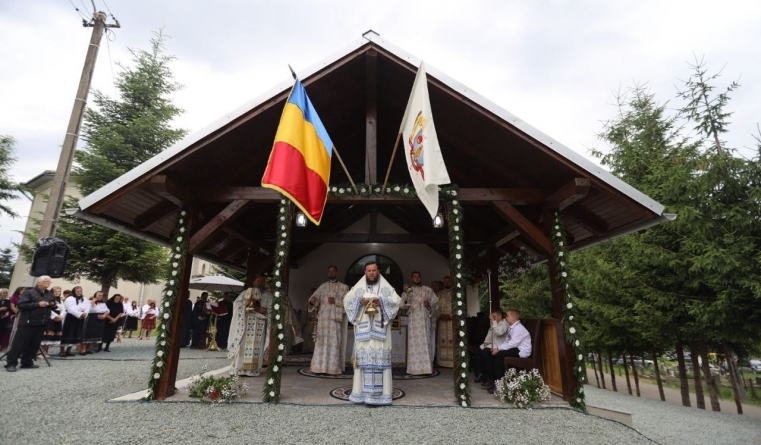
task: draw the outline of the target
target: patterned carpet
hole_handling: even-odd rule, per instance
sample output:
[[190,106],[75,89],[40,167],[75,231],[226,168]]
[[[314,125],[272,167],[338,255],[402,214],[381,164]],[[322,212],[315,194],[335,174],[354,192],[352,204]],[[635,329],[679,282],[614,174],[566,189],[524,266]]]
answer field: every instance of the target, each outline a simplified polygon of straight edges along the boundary
[[[346,368],[342,375],[316,374],[311,372],[310,368],[307,367],[298,369],[298,373],[304,376],[316,378],[335,379],[349,379],[353,378],[353,368]],[[394,367],[392,370],[393,378],[400,380],[409,380],[422,379],[434,377],[440,374],[439,370],[435,369],[432,374],[426,375],[412,375],[406,374],[406,368],[398,367]]]
[[[336,388],[330,391],[330,396],[337,399],[342,400],[348,401],[350,395],[352,391],[352,386],[346,386],[342,387]],[[394,387],[392,395],[392,400],[397,400],[405,396],[404,391]]]

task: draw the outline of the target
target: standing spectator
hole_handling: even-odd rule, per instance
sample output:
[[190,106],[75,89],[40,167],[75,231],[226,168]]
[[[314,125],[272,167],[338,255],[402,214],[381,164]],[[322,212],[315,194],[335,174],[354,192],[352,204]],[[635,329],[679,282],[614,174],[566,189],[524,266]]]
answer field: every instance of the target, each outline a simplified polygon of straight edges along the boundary
[[116,294],[110,298],[106,304],[108,311],[106,318],[102,342],[105,344],[103,351],[110,352],[109,346],[114,340],[122,324],[122,319],[125,315],[124,311],[124,307],[122,303],[122,297],[120,294]]
[[50,316],[46,322],[41,346],[44,354],[49,357],[49,346],[60,346],[62,332],[63,320],[65,316],[65,309],[62,301],[61,300],[61,289],[58,285],[50,289],[55,303],[55,308],[51,309]]
[[182,328],[183,332],[181,344],[181,347],[186,347],[190,345],[192,332],[192,326],[193,322],[192,318],[193,305],[189,298],[183,298],[183,306],[184,316]]
[[0,291],[0,352],[5,352],[8,347],[13,324],[9,325],[11,313],[11,304],[9,298],[9,290],[3,287]]
[[64,301],[64,306],[66,311],[66,315],[64,319],[63,332],[61,342],[62,349],[66,349],[59,354],[60,357],[72,356],[71,348],[75,346],[80,355],[85,355],[86,348],[80,342],[82,336],[84,331],[84,326],[89,313],[91,304],[83,295],[83,291],[81,286],[77,286],[72,289],[71,293]]
[[143,337],[143,332],[145,332],[145,336],[146,340],[150,339],[151,334],[151,330],[155,329],[156,320],[158,316],[159,312],[157,308],[154,300],[148,300],[148,304],[144,305],[142,309],[143,314],[139,338],[141,341]]
[[[90,311],[86,319],[84,330],[81,343],[84,344],[85,354],[91,354],[94,352],[100,352],[105,325],[105,320],[108,313],[108,308],[103,300],[103,291],[96,291],[92,299]],[[91,351],[92,345],[98,345],[96,351]]]
[[49,317],[51,308],[55,306],[52,295],[48,290],[52,279],[48,276],[41,276],[36,279],[36,286],[24,292],[17,305],[20,312],[17,334],[13,341],[10,351],[7,356],[7,363],[5,367],[8,372],[15,372],[19,357],[21,357],[21,368],[39,368],[33,361],[40,346],[46,323]]
[[231,323],[233,307],[233,303],[230,299],[229,293],[225,292],[221,300],[216,303],[220,306],[224,306],[227,314],[222,316],[217,316],[217,333],[215,339],[218,346],[222,349],[227,349],[228,339]]
[[124,333],[128,333],[128,338],[132,338],[132,333],[137,330],[138,324],[138,320],[140,317],[140,311],[138,307],[137,301],[132,301],[130,305],[125,308],[126,315],[123,330]]
[[201,296],[196,301],[192,311],[192,317],[193,323],[192,327],[193,333],[193,340],[192,347],[196,349],[205,349],[206,345],[205,338],[207,332],[210,310],[207,306],[208,292],[202,292]]
[[8,321],[10,328],[9,339],[11,342],[14,334],[13,332],[15,325],[15,321],[18,315],[19,311],[17,306],[20,300],[21,295],[28,289],[25,287],[18,287],[14,292],[9,299],[10,307],[10,315]]

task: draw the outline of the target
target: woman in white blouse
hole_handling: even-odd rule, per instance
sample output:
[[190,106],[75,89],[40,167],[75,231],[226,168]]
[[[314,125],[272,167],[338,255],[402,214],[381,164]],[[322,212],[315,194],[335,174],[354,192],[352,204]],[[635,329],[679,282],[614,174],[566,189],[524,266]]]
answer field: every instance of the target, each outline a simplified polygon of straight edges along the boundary
[[[91,354],[94,352],[100,352],[102,346],[102,342],[105,324],[105,320],[109,310],[103,298],[103,291],[96,291],[92,299],[90,311],[86,320],[81,343],[84,345],[84,354],[80,353],[80,355]],[[94,351],[90,350],[93,345],[97,345],[98,349]]]
[[151,330],[155,329],[156,321],[159,314],[159,310],[156,306],[155,300],[148,300],[148,304],[144,305],[142,309],[142,320],[139,338],[141,341],[143,337],[143,333],[145,330],[145,338],[150,340]]
[[91,305],[90,301],[83,296],[83,291],[81,286],[77,286],[72,289],[71,294],[65,299],[64,304],[66,315],[64,319],[63,331],[61,343],[62,352],[58,355],[61,357],[72,356],[71,349],[73,346],[77,346],[77,351],[84,356],[84,349],[80,342],[83,332],[85,321],[90,311]]

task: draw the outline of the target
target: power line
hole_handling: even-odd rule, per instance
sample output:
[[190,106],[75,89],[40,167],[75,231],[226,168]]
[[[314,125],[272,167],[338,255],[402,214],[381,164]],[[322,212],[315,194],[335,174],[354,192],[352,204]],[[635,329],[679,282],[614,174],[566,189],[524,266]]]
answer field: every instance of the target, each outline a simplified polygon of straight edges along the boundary
[[[112,77],[112,82],[114,90],[114,100],[118,100],[117,91],[113,67],[113,63],[111,55],[110,46],[110,42],[115,40],[115,34],[111,29],[106,29],[106,40],[109,59],[109,63]],[[112,41],[111,36],[114,36]]]
[[105,0],[103,0],[104,6],[105,4],[106,9],[110,15],[111,17],[115,19],[115,18],[113,14],[110,9]]
[[84,21],[88,20],[88,17],[87,17],[82,13],[80,9],[75,6],[72,0],[69,0],[71,4],[78,13],[83,20]]
[[88,15],[91,16],[95,13],[90,13],[89,9],[87,7],[84,2],[84,0],[80,0],[80,2],[82,5],[84,10],[87,11]]

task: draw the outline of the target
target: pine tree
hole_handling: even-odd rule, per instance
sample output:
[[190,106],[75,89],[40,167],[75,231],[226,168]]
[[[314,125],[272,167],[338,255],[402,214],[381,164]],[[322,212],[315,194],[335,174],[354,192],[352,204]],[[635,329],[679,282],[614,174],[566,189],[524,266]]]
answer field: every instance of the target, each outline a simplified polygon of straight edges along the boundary
[[9,171],[16,160],[14,156],[15,141],[12,137],[0,135],[0,213],[4,213],[10,217],[15,218],[19,216],[5,203],[9,200],[15,200],[20,198],[16,192],[23,190],[22,186],[14,181],[10,178]]
[[[134,67],[119,65],[121,69],[116,81],[116,87],[120,94],[120,99],[113,99],[98,91],[93,92],[95,108],[88,109],[84,119],[83,136],[86,146],[76,152],[73,178],[82,194],[88,195],[169,147],[186,135],[185,130],[170,128],[171,121],[183,111],[173,105],[168,95],[182,87],[173,80],[170,64],[175,58],[163,53],[163,36],[159,32],[151,41],[151,50],[130,50]],[[158,282],[164,275],[167,259],[166,251],[161,247],[92,223],[62,214],[57,235],[68,243],[70,255],[66,270],[67,279],[84,278],[99,283],[105,295],[121,280],[148,284]]]
[[0,288],[7,288],[10,286],[11,278],[15,264],[14,251],[10,248],[0,249]]

